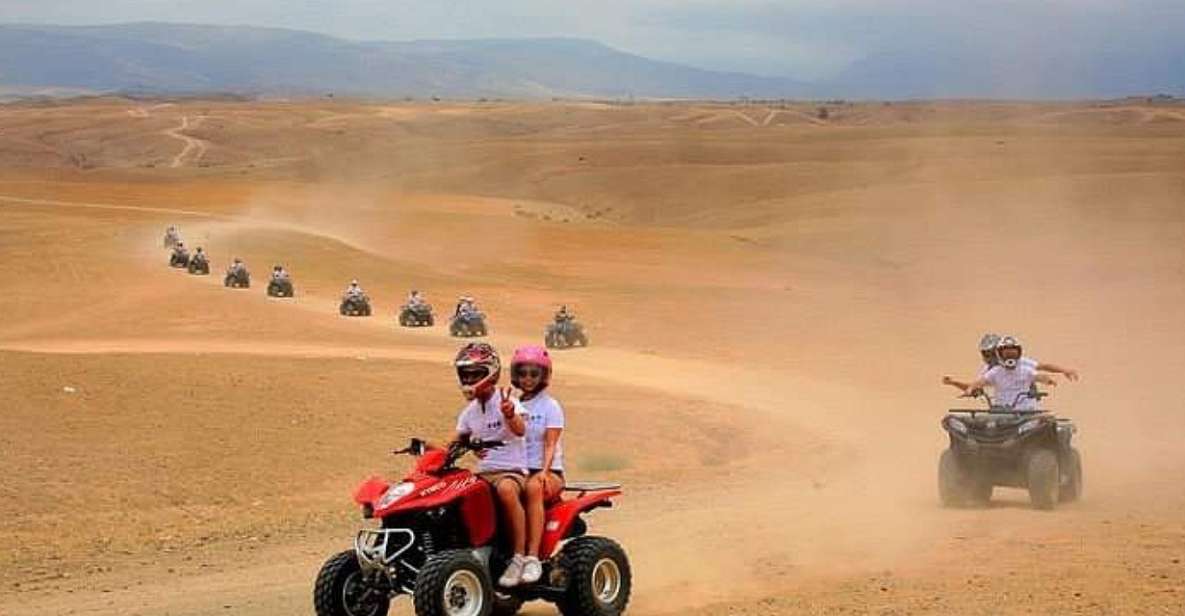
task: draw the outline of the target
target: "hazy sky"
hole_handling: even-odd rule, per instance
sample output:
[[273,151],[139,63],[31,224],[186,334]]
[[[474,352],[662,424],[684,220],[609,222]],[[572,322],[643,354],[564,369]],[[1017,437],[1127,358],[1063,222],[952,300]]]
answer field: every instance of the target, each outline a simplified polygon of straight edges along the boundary
[[616,48],[655,58],[710,68],[812,80],[826,79],[857,61],[882,54],[915,55],[959,50],[959,56],[981,56],[1020,50],[1088,60],[1094,55],[1123,54],[1147,57],[1180,54],[1185,36],[1185,0],[599,0],[595,2],[547,0],[0,0],[0,22],[94,24],[145,20],[271,26],[310,30],[352,39],[405,40],[409,39],[561,36],[597,39]]

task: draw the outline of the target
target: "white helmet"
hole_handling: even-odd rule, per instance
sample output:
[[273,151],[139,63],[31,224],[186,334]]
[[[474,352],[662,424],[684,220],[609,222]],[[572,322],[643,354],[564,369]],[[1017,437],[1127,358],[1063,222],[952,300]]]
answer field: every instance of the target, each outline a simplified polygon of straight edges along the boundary
[[999,334],[989,333],[985,333],[982,337],[979,343],[979,349],[982,359],[986,364],[993,365],[997,364],[996,347],[1000,339]]
[[[996,344],[995,349],[995,353],[999,364],[1008,369],[1014,369],[1019,365],[1019,361],[1023,353],[1023,348],[1019,340],[1013,336],[1002,336]],[[1009,349],[1014,347],[1017,351],[1016,357],[1005,357],[1000,353],[1005,349]]]

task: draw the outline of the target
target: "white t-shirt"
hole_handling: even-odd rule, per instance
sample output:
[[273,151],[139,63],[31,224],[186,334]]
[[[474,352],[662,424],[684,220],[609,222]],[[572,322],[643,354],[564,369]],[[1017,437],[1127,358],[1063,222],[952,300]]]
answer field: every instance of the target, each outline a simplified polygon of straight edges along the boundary
[[[457,432],[465,434],[482,441],[502,441],[504,446],[488,450],[484,458],[479,460],[478,472],[501,471],[524,471],[528,468],[525,441],[524,437],[515,435],[506,424],[500,409],[501,393],[496,391],[484,404],[478,400],[471,401],[459,414],[456,428]],[[526,420],[527,410],[515,399],[516,413]]]
[[[546,392],[541,392],[532,398],[521,403],[527,412],[527,421],[526,440],[528,468],[537,469],[541,468],[544,461],[545,437],[547,430],[556,428],[563,429],[565,425],[564,411],[559,403]],[[562,436],[557,442],[552,462],[551,470],[563,472]]]
[[1033,366],[1022,362],[1014,369],[1008,369],[1001,366],[994,366],[984,374],[983,378],[994,390],[994,400],[997,405],[1012,405],[1015,400],[1014,410],[1038,410],[1038,401],[1034,398],[1023,396],[1017,399],[1022,392],[1028,392],[1035,382],[1037,372]]

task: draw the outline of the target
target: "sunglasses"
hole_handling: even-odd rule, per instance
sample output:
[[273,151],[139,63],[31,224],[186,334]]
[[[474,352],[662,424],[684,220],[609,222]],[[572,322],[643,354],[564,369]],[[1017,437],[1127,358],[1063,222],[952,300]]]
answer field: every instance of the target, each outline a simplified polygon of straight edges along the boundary
[[524,378],[541,378],[545,372],[541,368],[530,366],[526,367],[516,367],[514,371],[516,376]]

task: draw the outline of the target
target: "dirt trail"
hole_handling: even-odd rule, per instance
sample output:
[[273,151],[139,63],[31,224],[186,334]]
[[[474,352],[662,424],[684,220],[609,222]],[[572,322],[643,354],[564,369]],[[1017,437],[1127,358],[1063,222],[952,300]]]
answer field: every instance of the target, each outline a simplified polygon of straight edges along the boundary
[[191,121],[191,116],[183,116],[180,123],[177,127],[163,131],[166,135],[182,141],[184,145],[183,149],[171,161],[170,167],[179,168],[186,164],[198,163],[206,152],[209,146],[207,141],[186,135],[182,131],[198,126],[205,116],[193,116]]

